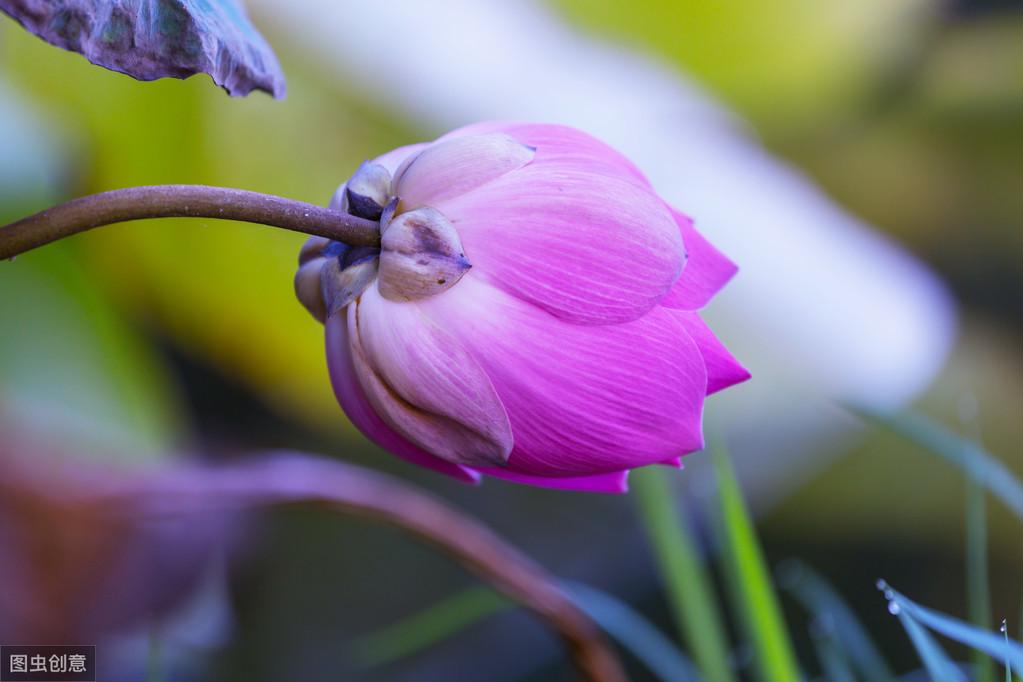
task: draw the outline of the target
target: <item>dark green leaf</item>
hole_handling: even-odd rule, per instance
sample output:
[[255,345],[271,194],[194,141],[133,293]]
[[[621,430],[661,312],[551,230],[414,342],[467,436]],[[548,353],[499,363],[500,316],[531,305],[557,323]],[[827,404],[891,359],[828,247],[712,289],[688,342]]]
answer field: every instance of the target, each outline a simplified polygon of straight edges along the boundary
[[22,24],[27,30],[53,45],[84,55],[90,62],[144,81],[166,77],[185,78],[197,73],[207,73],[231,95],[246,95],[254,89],[260,89],[278,98],[284,97],[285,87],[283,74],[272,50],[251,24],[237,0],[66,0],[59,2],[32,0],[0,0],[0,9]]

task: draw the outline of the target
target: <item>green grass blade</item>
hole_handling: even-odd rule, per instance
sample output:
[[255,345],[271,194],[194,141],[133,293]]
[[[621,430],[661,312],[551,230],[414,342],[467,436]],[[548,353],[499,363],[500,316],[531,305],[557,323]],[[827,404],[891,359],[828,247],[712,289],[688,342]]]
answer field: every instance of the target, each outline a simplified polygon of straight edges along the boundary
[[755,653],[755,662],[760,678],[766,681],[783,680],[797,680],[801,678],[793,651],[766,565],[729,458],[724,450],[718,448],[713,452],[720,502],[719,519],[721,536],[723,543],[723,559],[736,615],[752,645]]
[[977,479],[988,491],[1003,502],[1019,519],[1023,521],[1023,483],[1000,461],[980,446],[949,431],[929,418],[911,413],[889,415],[864,407],[849,408],[855,413],[868,420],[879,424],[943,457]]
[[[966,472],[965,519],[965,571],[968,619],[979,628],[988,629],[992,623],[990,586],[989,581],[986,492],[975,471],[976,467],[971,465]],[[959,401],[959,419],[973,441],[980,444],[979,404],[974,394],[966,392]],[[975,682],[995,682],[995,666],[993,660],[975,648],[972,652],[972,666]]]
[[[1007,655],[1004,662],[1005,682],[1012,682],[1012,664]],[[1000,630],[1003,635],[1006,649],[1008,652],[1010,645],[1008,634],[1008,630],[1006,620],[1003,619]]]
[[876,682],[892,682],[896,678],[877,647],[848,605],[829,583],[807,565],[795,560],[787,560],[777,570],[779,585],[799,601],[818,623],[828,623],[831,636],[842,643],[842,648],[851,663],[863,678]]
[[[967,476],[966,515],[966,584],[968,611],[971,623],[981,628],[987,628],[992,621],[987,556],[987,533],[985,492],[982,485],[970,471]],[[994,682],[995,670],[992,659],[975,649],[973,653],[973,666],[976,682]]]
[[700,559],[698,550],[691,533],[689,520],[673,494],[668,477],[676,473],[672,468],[648,467],[631,473],[630,487],[638,505],[645,529],[653,548],[675,621],[685,643],[704,679],[723,682],[735,678],[730,666],[724,627],[714,599],[713,586]]
[[1011,640],[988,630],[976,627],[966,622],[937,612],[920,605],[885,584],[880,584],[886,596],[896,607],[899,612],[907,614],[922,625],[951,639],[983,652],[995,659],[1017,669],[1023,669],[1023,644]]
[[686,658],[661,631],[619,599],[589,586],[577,583],[566,583],[565,587],[579,606],[615,640],[631,653],[662,680],[673,682],[698,682],[702,679],[714,679],[700,675],[693,663]]
[[[477,586],[465,590],[396,623],[352,641],[350,650],[353,658],[361,666],[370,667],[392,662],[422,652],[496,613],[514,608],[515,604],[487,587]],[[564,583],[564,587],[578,606],[608,634],[661,679],[673,682],[698,682],[701,678],[695,667],[657,628],[622,601],[598,589],[578,583]]]
[[423,651],[449,638],[489,616],[512,607],[512,602],[487,587],[478,586],[467,589],[398,622],[354,640],[350,646],[350,652],[354,660],[362,666],[369,667],[391,662]]

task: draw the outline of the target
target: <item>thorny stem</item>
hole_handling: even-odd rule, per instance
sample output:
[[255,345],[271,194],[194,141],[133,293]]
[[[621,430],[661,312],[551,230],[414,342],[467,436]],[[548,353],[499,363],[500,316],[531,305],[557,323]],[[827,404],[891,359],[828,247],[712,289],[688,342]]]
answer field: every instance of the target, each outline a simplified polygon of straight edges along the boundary
[[560,587],[552,575],[479,522],[433,496],[395,478],[346,463],[280,451],[267,457],[256,457],[239,464],[210,469],[187,469],[153,478],[148,485],[133,484],[112,493],[109,501],[135,503],[135,512],[163,514],[200,513],[217,509],[274,505],[315,504],[337,512],[358,516],[394,526],[445,552],[498,591],[536,614],[561,637],[581,679],[590,682],[626,682],[626,677],[614,651],[597,626]]
[[114,223],[148,218],[187,217],[225,219],[263,224],[344,242],[354,246],[375,246],[379,244],[379,227],[376,222],[312,204],[270,195],[242,190],[198,185],[158,185],[121,189],[74,199],[0,228],[0,260],[9,259],[38,247],[87,230]]

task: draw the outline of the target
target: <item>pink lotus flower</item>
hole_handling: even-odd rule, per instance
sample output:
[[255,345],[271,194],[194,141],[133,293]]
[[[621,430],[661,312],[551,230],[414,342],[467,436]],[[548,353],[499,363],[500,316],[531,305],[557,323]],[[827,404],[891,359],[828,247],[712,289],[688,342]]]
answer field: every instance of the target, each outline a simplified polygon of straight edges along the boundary
[[488,123],[461,128],[433,142],[397,149],[364,166],[337,192],[331,206],[381,222],[381,250],[356,248],[314,237],[304,246],[295,286],[301,300],[325,324],[328,363],[335,394],[351,421],[376,444],[409,461],[472,482],[485,474],[523,483],[576,490],[624,492],[629,469],[656,463],[678,465],[680,456],[703,448],[702,415],[705,396],[750,377],[696,313],[734,274],[737,268],[694,229],[690,219],[661,200],[638,169],[617,152],[584,133],[564,126]]

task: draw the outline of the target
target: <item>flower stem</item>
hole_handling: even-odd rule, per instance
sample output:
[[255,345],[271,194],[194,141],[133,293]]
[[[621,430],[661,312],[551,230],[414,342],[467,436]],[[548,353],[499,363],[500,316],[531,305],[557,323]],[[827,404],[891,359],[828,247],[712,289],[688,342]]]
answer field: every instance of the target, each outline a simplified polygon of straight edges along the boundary
[[380,240],[378,223],[324,207],[275,196],[242,190],[198,185],[158,185],[121,189],[74,199],[0,228],[0,259],[9,259],[38,247],[87,230],[114,223],[149,218],[180,217],[211,218],[257,223],[324,237],[356,246],[377,246]]

